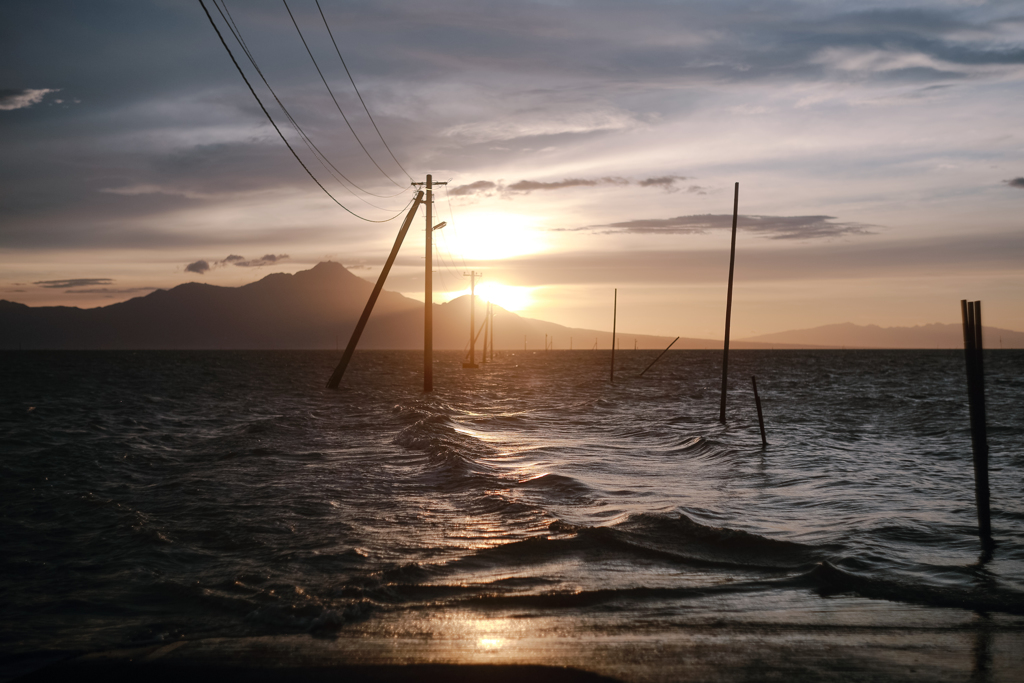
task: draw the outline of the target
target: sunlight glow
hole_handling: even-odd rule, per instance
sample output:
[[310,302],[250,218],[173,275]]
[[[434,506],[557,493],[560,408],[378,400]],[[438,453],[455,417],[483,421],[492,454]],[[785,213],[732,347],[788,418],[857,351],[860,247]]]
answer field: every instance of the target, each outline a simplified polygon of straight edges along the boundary
[[[529,308],[533,303],[531,292],[533,288],[507,285],[496,282],[477,281],[476,292],[479,302],[492,302],[508,311],[517,312]],[[458,297],[471,294],[468,287],[462,290],[451,292],[446,294],[449,301]]]
[[446,228],[441,245],[447,247],[455,257],[479,260],[493,260],[513,257],[547,250],[547,246],[542,233],[534,228],[536,219],[527,216],[498,212],[480,212],[460,215]]

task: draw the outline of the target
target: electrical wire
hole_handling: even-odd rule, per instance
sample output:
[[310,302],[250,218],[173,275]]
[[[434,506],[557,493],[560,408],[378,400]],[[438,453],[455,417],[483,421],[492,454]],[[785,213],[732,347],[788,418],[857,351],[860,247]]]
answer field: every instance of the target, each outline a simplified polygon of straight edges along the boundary
[[[371,192],[362,188],[346,176],[324,155],[302,128],[291,114],[270,85],[247,45],[227,6],[226,0],[212,0],[215,6],[231,32],[261,79],[301,139],[309,150],[325,169],[343,187],[361,201],[379,210],[388,210],[373,203],[358,195],[348,187],[346,183],[363,193],[382,198],[389,198],[399,195],[383,195]],[[255,91],[250,87],[255,97]],[[222,43],[224,43],[223,37],[221,36]]]
[[375,220],[367,218],[356,213],[343,204],[326,189],[308,168],[292,147],[265,107],[235,58],[208,10],[203,0],[199,1],[210,22],[236,68],[267,118],[291,153],[310,177],[330,199],[351,215],[364,221],[374,223],[382,223],[389,222],[402,214],[411,203],[413,199],[400,211],[390,218],[383,220]]
[[349,179],[323,154],[290,113],[271,86],[256,62],[244,39],[238,26],[232,16],[225,0],[220,0],[223,10],[216,0],[212,1],[231,32],[254,68],[296,132],[307,148],[324,168],[340,185],[354,196],[370,206],[382,210],[386,210],[356,194],[346,183],[365,193],[387,199],[387,195],[380,195],[364,190]]
[[[449,216],[451,221],[454,227],[454,215],[447,184],[444,185],[445,189],[446,197],[449,209]],[[462,262],[464,268],[467,268],[466,262],[463,255],[460,253],[460,259]]]
[[386,142],[378,127],[368,109],[341,54],[332,32],[320,5],[319,0],[315,0],[317,7],[320,12],[322,19],[346,73],[374,128],[391,157],[412,182],[413,178],[397,159]]
[[387,174],[375,160],[355,131],[341,107],[337,99],[326,80],[306,41],[288,4],[287,0],[282,0],[285,7],[298,34],[320,77],[348,128],[364,152],[377,169],[392,183],[397,187],[404,189],[406,188],[397,182]]

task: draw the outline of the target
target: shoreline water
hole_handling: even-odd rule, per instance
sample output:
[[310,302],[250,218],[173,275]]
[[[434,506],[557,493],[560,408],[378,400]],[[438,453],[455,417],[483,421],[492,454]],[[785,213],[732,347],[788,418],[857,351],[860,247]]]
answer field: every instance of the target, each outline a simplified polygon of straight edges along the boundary
[[[509,353],[482,371],[462,372],[457,353],[439,353],[433,396],[419,392],[421,355],[406,351],[358,354],[341,392],[321,388],[336,354],[324,352],[67,352],[20,354],[2,391],[0,481],[7,554],[0,559],[3,594],[12,598],[0,630],[1,671],[71,652],[94,654],[60,664],[76,668],[108,660],[139,674],[137,659],[182,641],[158,660],[200,672],[259,661],[317,669],[342,666],[523,664],[571,667],[624,680],[741,680],[757,675],[835,680],[845,674],[887,680],[1010,680],[1019,669],[1024,625],[1024,506],[1019,499],[1023,430],[1019,352],[994,353],[989,364],[995,558],[978,564],[962,352],[737,351],[729,424],[717,423],[718,352],[681,351],[638,380],[650,354],[622,354],[616,385],[607,384],[607,353]],[[771,445],[762,451],[747,375],[757,373]],[[121,647],[130,654],[96,655]]]

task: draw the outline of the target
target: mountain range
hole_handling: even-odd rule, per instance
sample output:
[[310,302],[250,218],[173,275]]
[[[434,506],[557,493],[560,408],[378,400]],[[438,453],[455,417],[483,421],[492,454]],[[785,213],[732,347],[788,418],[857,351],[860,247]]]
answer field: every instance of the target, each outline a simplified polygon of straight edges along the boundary
[[[296,274],[275,273],[242,287],[223,287],[192,282],[104,307],[85,309],[73,307],[36,307],[0,300],[0,349],[343,349],[373,287],[337,263],[328,261]],[[961,348],[960,325],[928,325],[910,328],[885,328],[845,324],[766,335],[731,342],[731,348]],[[611,344],[611,332],[568,327],[550,322],[523,317],[495,305],[494,338],[496,349],[543,349],[547,340],[557,349],[609,349]],[[394,292],[382,291],[359,345],[360,349],[423,349],[423,303]],[[469,346],[469,296],[464,296],[443,304],[434,304],[434,349],[465,350]],[[624,332],[618,334],[617,348],[663,349],[673,338]],[[985,327],[987,348],[1024,348],[1024,333]],[[723,346],[720,339],[680,338],[673,349],[714,349]],[[476,325],[482,323],[483,302],[476,299]]]

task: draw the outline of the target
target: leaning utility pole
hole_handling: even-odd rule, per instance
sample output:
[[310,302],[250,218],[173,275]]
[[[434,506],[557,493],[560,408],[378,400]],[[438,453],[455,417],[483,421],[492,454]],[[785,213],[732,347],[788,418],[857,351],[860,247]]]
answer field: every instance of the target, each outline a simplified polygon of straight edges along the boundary
[[411,183],[416,186],[425,186],[426,221],[425,240],[425,298],[424,321],[424,392],[432,392],[432,352],[433,348],[432,323],[432,269],[433,259],[432,234],[433,230],[444,227],[445,223],[434,226],[432,212],[433,203],[432,196],[432,186],[437,185],[446,185],[448,182],[432,182],[432,174],[427,174],[425,183]]
[[464,276],[471,276],[470,315],[469,331],[470,337],[470,358],[468,363],[463,363],[463,368],[472,369],[479,368],[475,361],[475,278],[483,275],[472,270],[470,273],[464,273]]
[[397,238],[359,319],[354,329],[342,358],[336,367],[326,386],[331,389],[337,389],[357,346],[358,342],[370,316],[392,266],[416,212],[423,199],[422,191],[417,194],[407,215],[399,231]]

